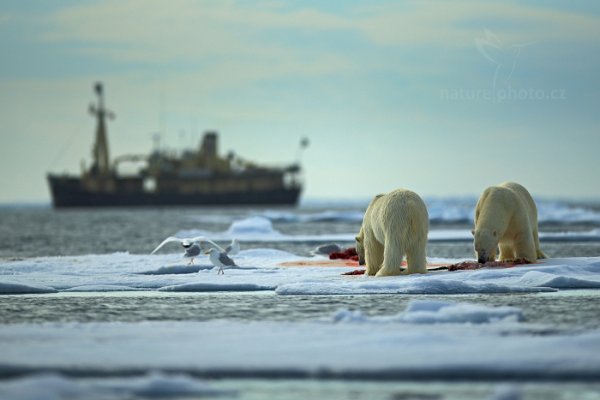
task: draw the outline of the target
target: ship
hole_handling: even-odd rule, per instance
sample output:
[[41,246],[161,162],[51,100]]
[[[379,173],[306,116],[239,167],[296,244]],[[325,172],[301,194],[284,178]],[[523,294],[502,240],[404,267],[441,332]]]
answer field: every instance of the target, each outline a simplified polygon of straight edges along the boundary
[[[137,154],[122,155],[110,160],[106,120],[114,119],[115,114],[104,107],[103,84],[95,83],[94,88],[97,98],[97,104],[92,104],[89,111],[96,119],[95,141],[92,150],[92,164],[88,169],[82,162],[81,175],[47,173],[47,178],[54,208],[81,207],[208,206],[297,205],[303,184],[300,154],[308,144],[307,138],[301,140],[297,161],[284,166],[264,166],[244,160],[231,151],[225,157],[218,154],[218,131],[205,131],[197,149],[188,149],[180,154],[155,148],[149,155]],[[142,164],[136,172],[127,174],[119,172],[119,165],[127,162]]]

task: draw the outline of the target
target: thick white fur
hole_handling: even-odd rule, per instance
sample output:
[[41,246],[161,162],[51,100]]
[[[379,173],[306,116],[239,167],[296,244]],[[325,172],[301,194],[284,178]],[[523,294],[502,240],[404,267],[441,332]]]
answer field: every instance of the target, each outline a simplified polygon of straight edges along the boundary
[[533,262],[540,258],[546,258],[540,247],[538,233],[537,207],[529,192],[522,185],[512,182],[506,182],[496,186],[488,187],[482,194],[477,204],[475,214],[474,245],[479,261],[495,261],[497,248],[500,248],[499,261],[522,259]]
[[388,276],[402,274],[401,265],[404,255],[406,255],[407,263],[406,274],[419,273],[426,273],[426,249],[429,224],[428,214],[426,206],[422,199],[414,192],[404,189],[398,189],[387,194],[375,196],[367,208],[359,234],[356,238],[358,254],[366,261],[366,275]]

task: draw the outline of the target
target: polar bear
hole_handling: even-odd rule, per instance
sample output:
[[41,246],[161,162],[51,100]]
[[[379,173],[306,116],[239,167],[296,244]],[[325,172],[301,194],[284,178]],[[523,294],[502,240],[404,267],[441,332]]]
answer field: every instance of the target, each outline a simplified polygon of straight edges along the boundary
[[522,185],[512,182],[506,182],[496,186],[488,187],[482,194],[477,203],[475,213],[475,227],[472,232],[474,236],[474,246],[479,264],[489,261],[495,261],[497,249],[500,248],[499,261],[507,261],[523,259],[533,263],[538,259],[546,257],[540,248],[538,233],[537,207],[529,192]]
[[386,194],[382,194],[375,196],[369,205],[365,213],[360,231],[356,239],[359,262],[366,265],[365,275],[389,276],[402,274],[401,265],[404,255],[406,255],[407,263],[406,274],[419,273],[426,273],[426,250],[429,222],[427,209],[422,199],[414,192],[404,189],[398,189]]

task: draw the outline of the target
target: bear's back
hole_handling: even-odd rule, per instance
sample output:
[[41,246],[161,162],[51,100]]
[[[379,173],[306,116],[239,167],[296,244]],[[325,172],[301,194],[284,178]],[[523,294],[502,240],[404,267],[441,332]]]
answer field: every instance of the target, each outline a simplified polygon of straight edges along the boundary
[[419,195],[412,191],[400,188],[381,196],[379,195],[373,199],[366,212],[370,215],[370,220],[381,226],[400,223],[403,224],[424,226],[428,230],[429,221],[427,208],[424,202]]
[[512,191],[518,200],[526,210],[531,217],[535,218],[534,221],[537,221],[537,208],[533,199],[531,195],[525,187],[517,183],[513,182],[504,182],[498,186],[506,188]]

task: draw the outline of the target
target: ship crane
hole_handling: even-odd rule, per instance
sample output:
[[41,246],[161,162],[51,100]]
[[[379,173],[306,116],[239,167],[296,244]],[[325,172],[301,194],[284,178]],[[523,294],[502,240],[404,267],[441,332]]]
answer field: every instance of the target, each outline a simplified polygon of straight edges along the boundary
[[90,113],[96,117],[97,121],[96,135],[92,153],[93,157],[93,164],[90,171],[93,175],[109,176],[111,172],[109,161],[109,152],[105,119],[107,118],[112,120],[116,117],[112,111],[108,110],[104,107],[104,99],[102,83],[98,82],[93,86],[98,97],[98,105],[91,104],[89,108]]

